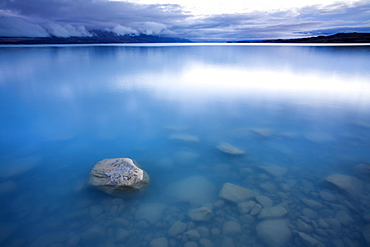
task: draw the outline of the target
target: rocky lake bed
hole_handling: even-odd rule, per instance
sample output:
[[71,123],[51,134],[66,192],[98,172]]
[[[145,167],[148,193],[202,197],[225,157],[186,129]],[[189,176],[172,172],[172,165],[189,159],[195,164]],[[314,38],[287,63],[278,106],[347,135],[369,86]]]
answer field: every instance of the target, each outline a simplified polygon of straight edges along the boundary
[[[52,200],[47,203],[32,206],[17,205],[22,211],[22,217],[26,224],[37,225],[32,235],[19,234],[28,226],[9,223],[2,225],[2,236],[0,240],[3,246],[134,246],[164,247],[169,246],[203,247],[220,246],[224,247],[261,246],[273,247],[278,246],[367,246],[370,242],[370,199],[369,164],[361,164],[345,167],[346,172],[332,172],[326,167],[310,166],[310,162],[296,156],[283,161],[293,164],[281,165],[265,161],[261,165],[253,159],[251,153],[240,144],[236,145],[224,142],[208,147],[213,152],[203,153],[197,150],[202,143],[202,138],[184,133],[176,135],[169,135],[168,142],[175,150],[171,156],[158,156],[153,168],[149,168],[147,162],[140,162],[149,170],[160,169],[164,176],[155,173],[151,175],[154,185],[150,184],[143,195],[124,198],[105,195],[91,188],[84,183],[78,183],[69,188],[74,194],[73,204],[65,203],[54,204]],[[7,197],[17,190],[15,179],[23,174],[31,173],[38,167],[25,169],[10,173],[1,184],[1,198]],[[254,135],[247,135],[237,135],[244,140],[264,142],[268,143],[275,138],[278,142],[296,138],[298,135],[286,135],[268,134],[265,130],[256,135],[254,130],[249,131]],[[281,160],[281,155],[287,157],[292,154],[285,149],[274,154]],[[20,194],[13,199],[14,203],[24,203],[25,195]],[[332,145],[326,140],[313,145]],[[176,175],[177,166],[181,166],[182,175]],[[49,212],[48,218],[43,214]],[[62,218],[54,216],[62,214]]]
[[[42,45],[5,45],[0,48],[0,247],[262,247],[370,247],[370,80],[369,45],[229,44],[188,44],[152,44]],[[116,190],[119,183],[131,186],[130,190]]]

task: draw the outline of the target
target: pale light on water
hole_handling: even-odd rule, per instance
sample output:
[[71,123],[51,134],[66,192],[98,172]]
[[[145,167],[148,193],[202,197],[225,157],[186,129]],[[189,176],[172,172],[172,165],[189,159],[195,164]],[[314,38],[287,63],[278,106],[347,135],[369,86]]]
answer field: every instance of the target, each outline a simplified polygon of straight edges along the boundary
[[[153,246],[269,246],[366,246],[370,227],[370,188],[368,166],[370,162],[370,71],[369,46],[296,46],[194,45],[164,45],[58,46],[0,47],[0,216],[0,246]],[[100,159],[130,157],[149,173],[151,183],[143,196],[130,198],[114,198],[87,187],[88,172]],[[230,201],[222,191],[229,183],[253,191],[253,196],[241,202]],[[194,220],[190,213],[200,207],[212,211],[212,217],[203,221]],[[224,147],[230,144],[246,154],[240,155],[228,154],[217,148],[221,143]],[[327,186],[331,178],[342,179],[338,185]],[[338,174],[347,175],[352,184],[348,185]]]

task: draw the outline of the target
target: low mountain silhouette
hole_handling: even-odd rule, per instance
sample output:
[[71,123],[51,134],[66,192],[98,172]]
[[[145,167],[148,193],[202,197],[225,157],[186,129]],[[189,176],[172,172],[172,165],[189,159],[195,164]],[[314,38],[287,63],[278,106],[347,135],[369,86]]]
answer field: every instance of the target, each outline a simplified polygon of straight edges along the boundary
[[179,38],[150,35],[141,34],[136,36],[132,35],[118,35],[112,32],[96,30],[91,32],[93,36],[87,37],[55,37],[57,36],[46,37],[0,37],[0,44],[88,44],[111,43],[187,43],[191,42],[190,40]]
[[291,39],[280,39],[273,40],[251,41],[238,41],[235,43],[370,43],[370,33],[337,33],[337,34],[326,36],[321,36],[305,38]]

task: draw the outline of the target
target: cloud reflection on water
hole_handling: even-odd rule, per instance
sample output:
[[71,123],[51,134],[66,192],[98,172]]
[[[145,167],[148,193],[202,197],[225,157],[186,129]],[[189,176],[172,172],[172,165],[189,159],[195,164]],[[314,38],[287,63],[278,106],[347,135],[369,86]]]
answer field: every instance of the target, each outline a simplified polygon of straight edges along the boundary
[[346,76],[335,74],[325,73],[325,70],[316,72],[311,72],[295,71],[290,68],[283,70],[273,70],[269,68],[246,69],[242,67],[230,66],[224,66],[201,63],[187,64],[181,73],[164,73],[160,71],[128,77],[125,75],[118,77],[116,82],[112,85],[115,90],[124,91],[138,89],[156,93],[156,97],[166,100],[177,101],[186,101],[189,103],[193,101],[200,102],[224,99],[249,99],[254,101],[275,100],[286,102],[291,102],[309,104],[327,104],[343,106],[347,105],[361,107],[367,107],[370,103],[370,85],[368,79],[363,76]]

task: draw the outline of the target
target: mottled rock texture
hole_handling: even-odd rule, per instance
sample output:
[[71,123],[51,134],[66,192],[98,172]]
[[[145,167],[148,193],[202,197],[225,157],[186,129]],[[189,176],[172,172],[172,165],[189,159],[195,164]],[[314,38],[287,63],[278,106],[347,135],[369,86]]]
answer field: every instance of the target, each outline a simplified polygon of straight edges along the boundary
[[148,174],[137,166],[134,161],[128,158],[116,158],[114,159],[105,159],[97,163],[93,168],[90,173],[89,184],[93,187],[102,191],[108,194],[116,196],[126,196],[134,194],[143,191],[149,183],[149,178]]

